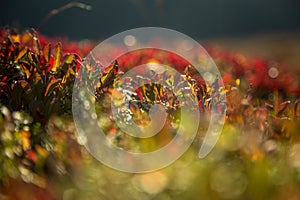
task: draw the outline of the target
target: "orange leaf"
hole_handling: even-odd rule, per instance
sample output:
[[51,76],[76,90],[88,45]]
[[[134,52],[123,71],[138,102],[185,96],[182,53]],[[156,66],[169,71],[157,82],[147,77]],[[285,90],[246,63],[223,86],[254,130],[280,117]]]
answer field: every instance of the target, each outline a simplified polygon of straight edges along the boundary
[[26,47],[20,51],[15,61],[16,62],[17,62],[28,52],[28,48]]
[[30,76],[32,74],[30,72],[24,64],[22,64],[20,65],[24,72],[25,72],[27,80]]
[[32,37],[33,37],[31,33],[27,30],[22,36],[22,40],[24,44],[25,44],[29,43],[32,39]]
[[11,37],[13,41],[13,42],[17,42],[20,43],[20,35],[18,34],[14,35],[11,35]]
[[51,43],[47,44],[43,49],[43,55],[47,63],[48,62],[50,61],[51,52]]

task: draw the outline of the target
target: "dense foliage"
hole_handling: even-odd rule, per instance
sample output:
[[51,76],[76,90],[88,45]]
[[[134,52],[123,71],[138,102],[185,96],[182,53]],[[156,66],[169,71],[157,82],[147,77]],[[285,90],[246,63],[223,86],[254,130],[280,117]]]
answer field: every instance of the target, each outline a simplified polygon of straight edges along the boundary
[[[239,54],[229,54],[213,47],[207,46],[207,50],[216,62],[221,72],[226,88],[218,88],[218,84],[206,85],[180,58],[173,54],[149,50],[142,53],[134,52],[121,58],[110,67],[103,71],[97,87],[97,110],[104,111],[110,108],[106,102],[112,86],[123,70],[149,61],[163,63],[172,65],[184,74],[199,101],[203,116],[209,115],[209,104],[214,90],[221,89],[227,96],[227,114],[225,126],[216,148],[206,159],[193,161],[198,146],[203,137],[201,129],[197,141],[184,157],[168,168],[150,174],[132,175],[116,172],[94,161],[78,143],[71,114],[72,92],[75,78],[82,61],[81,56],[85,56],[92,47],[88,45],[82,46],[66,41],[64,50],[61,43],[54,43],[32,30],[20,34],[8,29],[1,29],[0,34],[0,98],[1,104],[0,129],[0,181],[1,187],[0,192],[15,199],[31,199],[30,195],[38,199],[56,199],[64,195],[71,199],[76,197],[114,199],[131,199],[130,192],[137,199],[162,198],[160,199],[188,198],[197,199],[200,194],[205,199],[220,199],[224,198],[237,199],[269,199],[293,194],[298,197],[300,158],[299,134],[300,126],[299,101],[300,89],[299,74],[290,70],[282,64],[273,61],[251,60]],[[137,93],[134,99],[138,106],[132,106],[137,113],[142,106],[142,111],[147,111],[148,104],[159,101],[168,103],[167,109],[171,110],[177,107],[176,100],[172,95],[166,98],[167,89],[154,84],[145,84]],[[98,117],[100,123],[104,125],[109,137],[121,147],[126,148],[141,143],[145,152],[163,144],[156,141],[132,141],[117,129],[108,114],[103,114]],[[148,119],[146,117],[137,119],[141,123]],[[157,79],[173,79],[169,75]],[[30,194],[27,198],[22,194]],[[15,190],[20,186],[19,193]],[[167,140],[171,138],[158,137]],[[114,192],[119,189],[119,193]]]

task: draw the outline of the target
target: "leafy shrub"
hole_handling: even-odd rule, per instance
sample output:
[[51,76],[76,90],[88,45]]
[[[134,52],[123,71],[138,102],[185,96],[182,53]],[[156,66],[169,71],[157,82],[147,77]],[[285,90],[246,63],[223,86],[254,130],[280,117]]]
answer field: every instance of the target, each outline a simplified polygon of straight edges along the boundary
[[[121,58],[104,71],[85,71],[91,76],[95,73],[102,73],[99,82],[95,83],[96,91],[96,110],[101,111],[108,111],[110,104],[105,102],[110,95],[110,88],[125,70],[133,66],[146,63],[157,55],[157,62],[171,65],[185,74],[185,78],[198,98],[202,116],[209,116],[210,102],[214,90],[219,89],[227,96],[226,124],[215,150],[207,160],[197,161],[184,172],[188,175],[183,177],[180,170],[168,170],[146,175],[125,175],[131,182],[126,185],[127,189],[122,189],[123,185],[109,179],[124,179],[124,174],[110,171],[102,165],[96,163],[78,143],[71,114],[72,92],[75,79],[82,61],[81,56],[86,56],[92,46],[82,46],[66,41],[63,48],[60,42],[53,46],[49,39],[32,30],[20,34],[8,29],[0,29],[0,100],[1,104],[0,127],[0,181],[9,194],[15,193],[14,182],[20,178],[25,182],[44,188],[43,193],[53,190],[61,192],[68,189],[69,185],[64,185],[65,181],[81,192],[81,197],[92,192],[106,199],[116,197],[128,189],[137,181],[142,183],[143,187],[138,189],[152,194],[151,185],[147,184],[147,176],[162,177],[172,180],[177,184],[164,182],[164,187],[169,187],[161,194],[176,198],[175,188],[181,188],[175,177],[182,176],[182,181],[195,179],[197,186],[191,186],[192,194],[199,194],[198,186],[202,188],[205,194],[216,200],[215,193],[231,198],[237,188],[236,194],[241,195],[239,189],[246,189],[245,196],[251,199],[252,192],[255,197],[264,199],[277,189],[277,180],[286,177],[289,181],[285,188],[298,188],[298,181],[292,177],[299,176],[299,159],[295,154],[299,140],[299,95],[300,89],[299,74],[286,69],[285,65],[271,61],[246,59],[243,55],[224,52],[214,47],[207,46],[208,53],[214,58],[220,70],[226,88],[219,88],[217,83],[210,85],[205,85],[201,78],[195,74],[193,69],[185,68],[189,64],[174,55],[148,49],[142,54],[134,52]],[[130,108],[135,112],[147,112],[147,108],[155,102],[166,103],[171,118],[176,119],[176,115],[171,110],[179,107],[174,96],[167,96],[168,90],[156,84],[146,84],[137,90],[132,100],[135,104]],[[122,148],[137,145],[122,134],[112,122],[109,115],[102,115],[97,118],[105,127],[109,138]],[[244,177],[245,173],[249,181],[247,187],[243,178],[237,185],[233,179],[237,177]],[[60,183],[59,189],[47,188],[52,180]],[[94,185],[101,185],[109,194],[105,195]],[[173,78],[165,74],[156,78],[168,80]],[[201,141],[204,132],[201,128],[197,141]],[[212,177],[210,190],[207,183],[208,175]],[[137,119],[141,123],[147,122],[147,117]],[[88,163],[88,169],[81,173],[77,172],[87,167],[82,163]],[[183,198],[190,198],[189,194],[180,193]],[[226,179],[219,178],[226,171]],[[286,166],[291,171],[287,174],[284,170]],[[120,194],[115,192],[115,187],[121,190]],[[136,192],[135,195],[145,195],[145,193]],[[285,195],[284,189],[278,193]],[[74,177],[73,170],[79,174]],[[144,145],[146,150],[153,149]],[[39,193],[36,189],[27,189]],[[138,141],[143,145],[146,141]],[[193,171],[200,172],[195,175]],[[132,80],[128,85],[133,85]],[[283,163],[277,163],[277,159]]]

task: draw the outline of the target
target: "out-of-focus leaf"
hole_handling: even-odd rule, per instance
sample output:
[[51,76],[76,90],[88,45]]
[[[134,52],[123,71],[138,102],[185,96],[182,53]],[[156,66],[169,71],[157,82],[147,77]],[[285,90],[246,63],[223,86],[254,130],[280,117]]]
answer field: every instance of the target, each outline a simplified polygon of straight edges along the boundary
[[22,36],[22,40],[24,44],[25,44],[29,43],[32,39],[32,34],[27,30]]
[[284,110],[285,112],[286,110],[290,104],[292,102],[290,101],[286,101],[284,102],[279,105],[279,109],[277,115],[279,115],[283,114]]
[[43,54],[46,61],[47,62],[51,61],[50,60],[51,52],[51,43],[47,44],[43,49]]
[[29,140],[30,136],[30,132],[26,131],[21,131],[22,142],[23,150],[25,151],[29,149],[30,149],[31,145],[30,142],[30,138]]
[[166,75],[166,77],[164,77],[165,81],[165,82],[169,87],[173,86],[175,81],[174,80],[174,76],[170,75]]
[[272,104],[266,103],[265,104],[266,108],[269,110],[274,110],[274,106]]
[[299,99],[297,100],[296,101],[294,105],[294,117],[295,117],[299,116],[299,112],[298,107],[300,99],[299,101]]
[[47,158],[48,152],[46,150],[39,145],[36,145],[35,147],[37,151],[38,155],[39,155],[45,158],[46,156]]
[[55,48],[54,63],[52,70],[54,72],[56,72],[58,67],[60,66],[61,50],[61,43],[58,43]]
[[11,37],[14,43],[15,42],[20,43],[20,35],[18,34],[13,34],[15,35],[11,35]]
[[34,50],[36,53],[40,53],[40,48],[41,50],[40,45],[37,34],[35,30],[33,30],[33,38],[32,36],[33,42],[33,46]]
[[291,102],[290,101],[286,101],[280,104],[278,106],[276,102],[275,105],[269,104],[270,103],[265,103],[266,108],[271,111],[274,111],[276,116],[279,116],[283,114],[286,110],[287,109]]

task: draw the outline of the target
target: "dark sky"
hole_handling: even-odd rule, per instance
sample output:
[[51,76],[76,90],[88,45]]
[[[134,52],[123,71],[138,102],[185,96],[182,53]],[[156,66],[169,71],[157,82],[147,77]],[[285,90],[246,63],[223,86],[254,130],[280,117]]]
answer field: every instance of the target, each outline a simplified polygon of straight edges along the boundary
[[246,35],[264,32],[285,31],[300,31],[300,0],[81,0],[81,2],[92,6],[92,10],[89,11],[75,7],[66,10],[54,16],[41,24],[46,15],[53,9],[58,8],[67,4],[72,1],[62,0],[1,0],[0,26],[8,25],[20,28],[34,27],[39,29],[42,33],[50,36],[57,35],[67,36],[72,39],[98,39],[105,38],[122,31],[133,28],[147,26],[157,26],[169,28],[177,30],[197,39],[220,37]]

